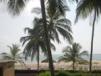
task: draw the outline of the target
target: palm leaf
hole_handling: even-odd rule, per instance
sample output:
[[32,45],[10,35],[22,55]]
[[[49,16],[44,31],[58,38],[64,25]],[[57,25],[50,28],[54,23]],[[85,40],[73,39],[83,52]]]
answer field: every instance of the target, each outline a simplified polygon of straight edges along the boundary
[[83,56],[83,55],[88,56],[88,52],[86,51],[80,52],[80,55]]
[[23,9],[25,5],[25,1],[27,0],[8,0],[8,8],[9,12],[13,14],[14,15],[19,14],[22,9]]
[[96,15],[98,18],[101,12],[101,1],[99,0],[81,0],[78,5],[78,7],[76,13],[76,20],[75,21],[77,22],[79,17],[86,18],[88,16],[89,16],[90,13],[91,15],[94,10],[96,13]]
[[57,27],[57,29],[62,36],[66,39],[67,39],[69,43],[72,43],[72,39],[73,39],[71,34],[65,30],[64,31],[61,27]]

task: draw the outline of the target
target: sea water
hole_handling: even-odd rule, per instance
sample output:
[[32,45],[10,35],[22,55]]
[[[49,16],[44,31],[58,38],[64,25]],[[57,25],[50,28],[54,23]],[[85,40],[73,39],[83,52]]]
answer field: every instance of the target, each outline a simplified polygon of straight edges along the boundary
[[[52,56],[53,60],[57,62],[62,55],[63,57],[63,54],[52,54]],[[99,62],[101,59],[101,54],[93,54],[93,60],[97,60],[96,61],[98,60]],[[37,58],[36,57],[31,61],[30,57],[24,62],[29,63],[36,63],[37,62]],[[47,58],[42,54],[40,56],[40,62],[45,59]],[[89,60],[90,59],[90,55],[89,56],[85,56],[81,57],[85,59],[85,60]]]

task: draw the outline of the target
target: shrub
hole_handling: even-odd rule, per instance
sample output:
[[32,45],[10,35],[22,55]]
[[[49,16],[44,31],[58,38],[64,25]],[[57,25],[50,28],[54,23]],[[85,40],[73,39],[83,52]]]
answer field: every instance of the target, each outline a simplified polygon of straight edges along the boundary
[[71,73],[70,76],[82,76],[82,74],[78,73]]
[[68,73],[64,72],[60,72],[55,75],[57,76],[70,76]]
[[82,74],[80,73],[74,73],[76,72],[72,73],[74,72],[71,73],[63,71],[58,73],[57,72],[56,76],[82,76]]
[[38,75],[40,76],[51,76],[50,73],[51,72],[43,72]]

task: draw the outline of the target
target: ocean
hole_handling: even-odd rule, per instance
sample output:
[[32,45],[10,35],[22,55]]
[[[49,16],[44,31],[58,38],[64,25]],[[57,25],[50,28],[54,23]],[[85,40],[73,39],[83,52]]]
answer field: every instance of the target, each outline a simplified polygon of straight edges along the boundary
[[[53,60],[58,61],[59,57],[60,57],[64,54],[52,54]],[[93,60],[99,60],[100,62],[101,58],[101,54],[93,54]],[[29,63],[36,63],[37,62],[35,57],[31,62],[31,59],[29,58],[24,62]],[[41,54],[40,57],[40,62],[45,59],[47,58],[45,56]],[[91,58],[88,56],[83,56],[84,59],[89,60]]]

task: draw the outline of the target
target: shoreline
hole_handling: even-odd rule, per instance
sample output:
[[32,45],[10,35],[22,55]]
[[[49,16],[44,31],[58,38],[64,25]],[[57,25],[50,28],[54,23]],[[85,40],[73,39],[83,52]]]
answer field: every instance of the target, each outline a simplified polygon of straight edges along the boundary
[[[54,63],[54,66],[55,70],[72,70],[72,62],[56,62],[58,63]],[[37,70],[37,63],[27,63],[25,67],[23,64],[17,64],[19,63],[15,64],[15,69],[20,70],[29,70],[27,69],[33,70]],[[95,60],[94,59],[92,66],[92,70],[101,70],[101,61]],[[88,72],[89,68],[89,64],[88,63],[86,64],[79,64],[75,65],[77,71],[78,70],[87,70]],[[38,69],[43,70],[48,70],[49,68],[48,67],[48,63],[41,63],[39,64],[40,68]]]

